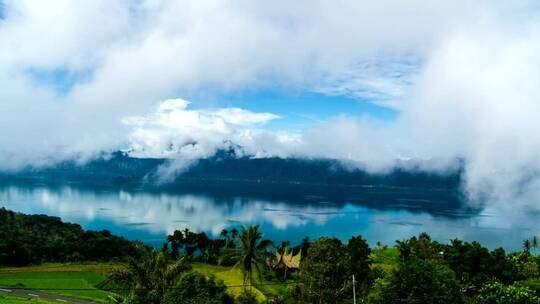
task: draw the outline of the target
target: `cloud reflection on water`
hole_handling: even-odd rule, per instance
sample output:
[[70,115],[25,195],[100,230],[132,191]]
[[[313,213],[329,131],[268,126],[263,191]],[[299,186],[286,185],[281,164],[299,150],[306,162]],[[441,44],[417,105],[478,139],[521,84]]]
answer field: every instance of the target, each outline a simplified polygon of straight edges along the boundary
[[490,247],[503,246],[509,249],[520,249],[521,240],[539,232],[537,225],[540,213],[520,212],[491,207],[474,216],[437,216],[423,212],[414,212],[396,209],[376,209],[350,204],[339,205],[331,203],[296,204],[289,202],[237,197],[215,197],[207,195],[118,191],[95,191],[67,186],[55,188],[43,187],[7,186],[0,189],[0,205],[20,212],[32,214],[41,213],[59,216],[65,221],[74,222],[91,229],[107,229],[130,238],[142,239],[158,246],[167,234],[177,229],[187,228],[198,231],[205,231],[217,237],[222,229],[245,224],[257,223],[261,225],[266,236],[276,241],[287,239],[297,243],[303,237],[336,236],[344,239],[360,233],[372,243],[379,241],[391,245],[397,239],[403,239],[427,230],[436,239],[443,241],[456,237],[471,241],[478,240]]

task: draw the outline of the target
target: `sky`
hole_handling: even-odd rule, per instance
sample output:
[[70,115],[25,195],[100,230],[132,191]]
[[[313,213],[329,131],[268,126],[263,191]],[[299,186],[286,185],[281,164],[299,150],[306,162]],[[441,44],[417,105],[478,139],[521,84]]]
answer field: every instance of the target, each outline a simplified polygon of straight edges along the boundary
[[261,1],[59,0],[45,1],[0,0],[0,170],[15,170],[27,165],[43,166],[67,159],[87,160],[108,151],[126,150],[136,157],[167,157],[176,160],[167,174],[174,174],[194,161],[227,147],[241,147],[241,154],[256,157],[332,157],[373,172],[383,172],[413,159],[422,169],[440,172],[453,168],[462,160],[466,165],[463,190],[472,198],[488,195],[493,202],[512,201],[534,205],[540,185],[540,142],[538,113],[540,109],[540,4],[536,1],[418,1],[346,1]]

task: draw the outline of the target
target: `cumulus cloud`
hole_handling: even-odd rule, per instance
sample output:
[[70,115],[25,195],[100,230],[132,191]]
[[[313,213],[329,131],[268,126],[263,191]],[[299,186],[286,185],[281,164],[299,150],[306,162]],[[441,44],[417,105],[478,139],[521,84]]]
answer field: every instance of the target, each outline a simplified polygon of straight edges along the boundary
[[[362,163],[369,170],[379,171],[395,166],[398,159],[421,159],[428,169],[443,170],[460,158],[466,162],[466,188],[473,197],[488,192],[495,201],[517,200],[529,203],[540,186],[539,169],[540,140],[535,131],[538,127],[540,64],[539,8],[535,1],[389,1],[275,1],[270,3],[255,1],[76,1],[60,0],[47,2],[3,0],[0,25],[0,168],[15,169],[27,164],[43,165],[67,158],[88,158],[102,151],[131,148],[134,154],[170,156],[181,162],[207,156],[227,142],[243,146],[245,153],[259,157],[271,155],[284,156],[333,157]],[[270,113],[256,113],[244,109],[201,106],[190,108],[186,101],[167,99],[207,93],[217,94],[249,89],[290,89],[350,96],[395,109],[400,113],[395,121],[378,121],[368,117],[340,116],[302,130],[267,130],[260,127],[277,116]]]
[[[182,99],[170,99],[162,102],[152,115],[125,117],[122,122],[133,129],[128,138],[129,154],[135,157],[160,158],[174,159],[172,162],[161,168],[158,175],[166,180],[174,176],[193,162],[198,159],[212,156],[218,149],[230,149],[239,144],[254,148],[253,137],[263,131],[256,130],[258,126],[280,117],[271,113],[257,113],[238,108],[202,109],[198,110],[188,109],[189,102]],[[244,150],[238,150],[239,154]]]
[[133,130],[129,137],[129,145],[132,155],[138,157],[169,158],[186,158],[192,156],[196,158],[211,156],[216,149],[223,148],[225,143],[236,141],[234,137],[245,137],[250,135],[250,128],[279,118],[279,116],[269,113],[257,113],[237,108],[231,108],[192,110],[187,109],[189,102],[182,99],[172,99],[161,102],[155,113],[145,116],[137,116],[127,117],[123,119],[124,124],[131,126]]

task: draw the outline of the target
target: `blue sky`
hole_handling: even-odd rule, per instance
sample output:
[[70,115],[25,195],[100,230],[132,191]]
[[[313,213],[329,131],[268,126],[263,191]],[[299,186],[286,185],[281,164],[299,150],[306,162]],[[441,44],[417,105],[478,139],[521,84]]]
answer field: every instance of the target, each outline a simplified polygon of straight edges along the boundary
[[[385,120],[392,120],[396,118],[399,113],[395,110],[381,106],[371,102],[341,95],[329,95],[321,93],[304,91],[304,92],[295,91],[271,90],[258,90],[244,91],[226,94],[215,97],[216,102],[216,106],[227,107],[237,107],[246,109],[256,112],[268,112],[273,113],[282,117],[281,119],[274,120],[268,123],[267,127],[272,128],[294,130],[300,130],[312,124],[319,124],[324,121],[337,116],[350,116],[352,117],[369,116],[376,119]],[[203,102],[197,104],[204,104]]]
[[[282,88],[248,89],[225,93],[185,93],[179,92],[173,97],[186,99],[192,102],[190,109],[199,109],[207,107],[222,108],[234,107],[256,112],[269,112],[282,117],[263,125],[267,129],[293,131],[299,131],[313,124],[319,124],[329,119],[341,116],[353,117],[368,117],[383,121],[390,121],[396,119],[399,114],[397,110],[377,104],[377,101],[339,94],[328,94],[304,90],[289,90]],[[72,90],[76,86],[90,81],[92,77],[92,70],[74,71],[63,68],[45,69],[30,68],[25,71],[28,79],[36,86],[52,90],[58,97],[66,97]],[[375,96],[386,93],[362,87],[364,95]],[[398,80],[404,76],[398,73],[392,76]],[[386,70],[385,66],[380,68]]]
[[81,71],[75,70],[70,70],[61,67],[53,69],[46,69],[30,68],[26,69],[26,75],[31,82],[38,87],[47,88],[51,90],[60,97],[65,97],[72,89],[75,85],[83,83],[87,81],[91,78],[92,74],[91,70],[85,70]]

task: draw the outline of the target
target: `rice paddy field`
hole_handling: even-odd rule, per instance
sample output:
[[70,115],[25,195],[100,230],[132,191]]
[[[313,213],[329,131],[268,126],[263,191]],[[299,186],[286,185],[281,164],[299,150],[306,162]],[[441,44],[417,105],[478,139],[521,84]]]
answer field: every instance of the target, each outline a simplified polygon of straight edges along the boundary
[[[111,293],[98,289],[97,285],[105,280],[107,274],[115,268],[121,266],[117,264],[46,264],[35,266],[12,268],[0,268],[0,286],[21,288],[33,290],[53,295],[56,295],[104,303]],[[49,303],[44,300],[34,299],[28,299],[0,294],[0,303]]]
[[[0,286],[9,287],[16,287],[43,292],[49,294],[91,301],[99,303],[105,303],[108,297],[114,294],[107,291],[99,289],[99,285],[106,280],[108,274],[114,270],[124,266],[120,263],[75,263],[73,264],[44,264],[35,266],[21,267],[0,268]],[[227,286],[229,294],[235,297],[242,293],[243,277],[242,271],[238,268],[200,263],[192,263],[193,270],[194,270],[222,281]],[[285,282],[263,276],[262,283],[256,275],[252,289],[260,302],[266,302],[267,298],[275,295],[284,294],[289,285],[294,284],[294,276]],[[396,266],[399,256],[398,250],[394,248],[379,248],[373,250],[371,257],[373,262],[372,267],[377,266],[389,272]],[[12,304],[26,303],[33,304],[58,303],[41,299],[21,297],[0,293],[0,304]]]
[[8,295],[0,294],[0,303],[5,304],[42,304],[59,303],[57,302],[47,301],[47,300],[28,297],[23,297]]
[[[90,264],[46,264],[35,266],[22,267],[0,268],[0,286],[9,287],[15,287],[38,291],[45,293],[101,303],[105,303],[108,297],[113,294],[98,288],[99,284],[105,281],[108,273],[123,266],[120,264],[88,263]],[[227,286],[229,294],[236,297],[242,292],[243,284],[243,274],[239,268],[197,263],[192,263],[192,269],[222,281]],[[252,290],[260,302],[265,302],[268,296],[280,294],[285,291],[290,282],[281,282],[265,279],[262,282],[256,278]],[[34,298],[24,298],[0,293],[0,304],[11,303],[58,303]]]

